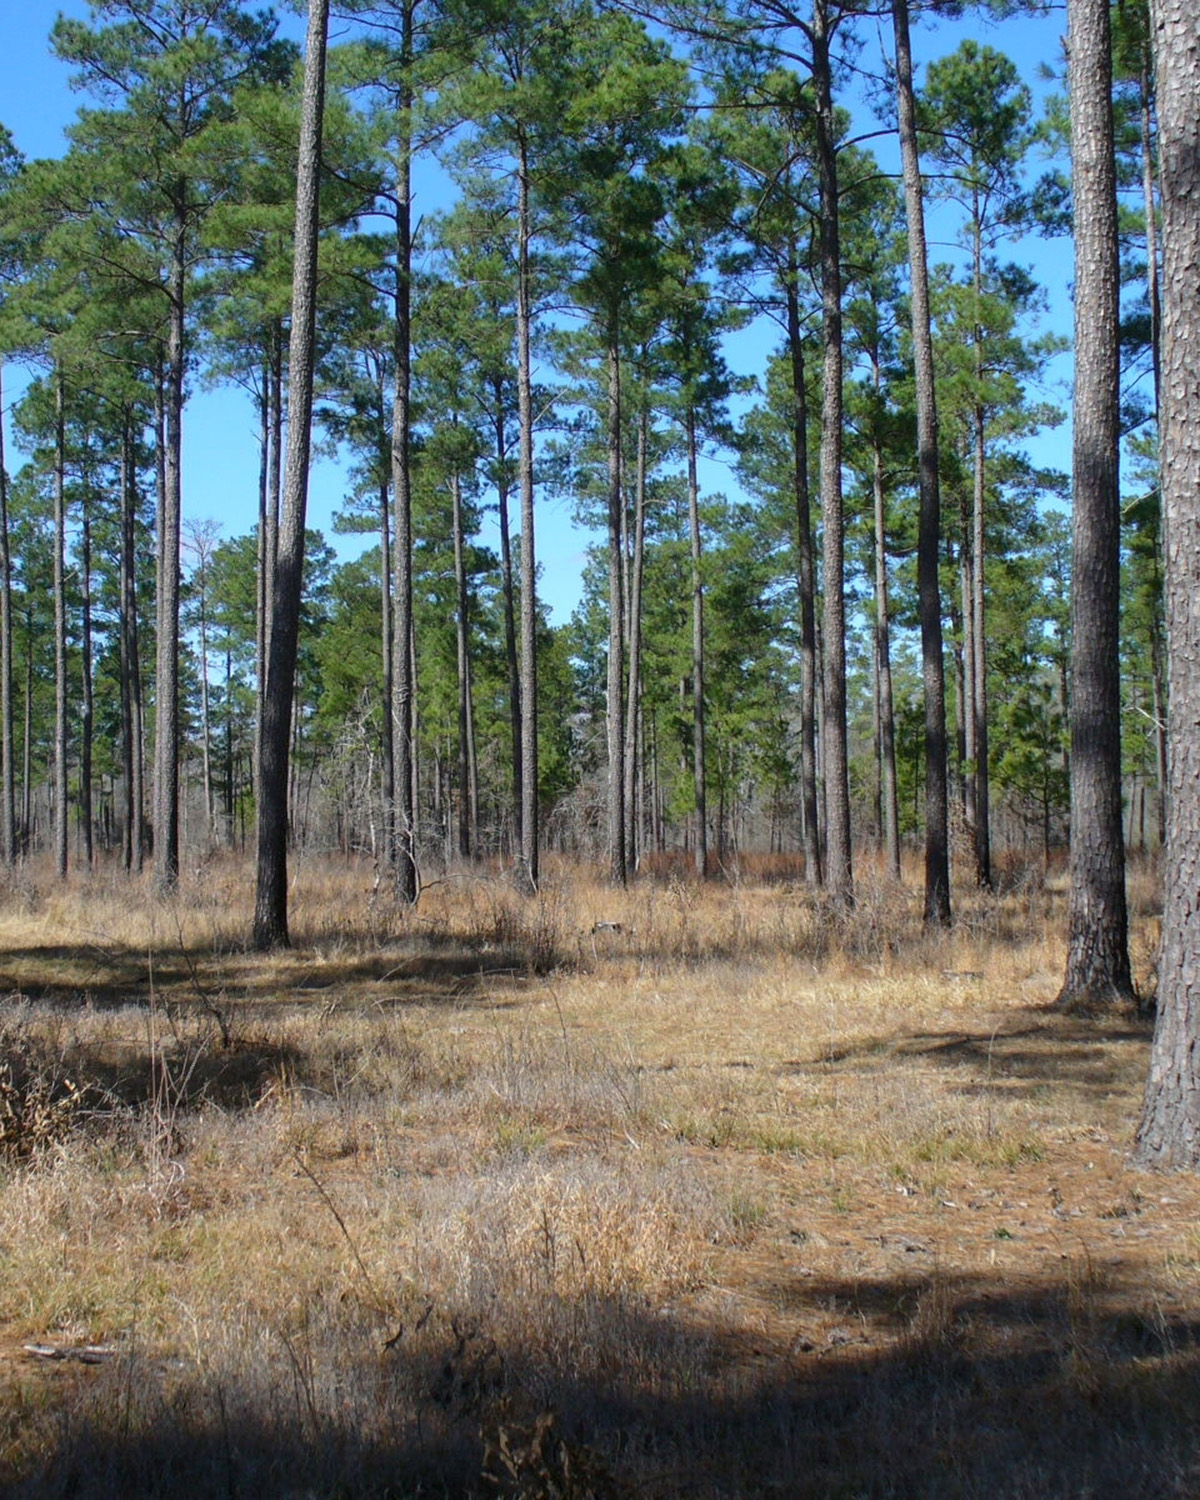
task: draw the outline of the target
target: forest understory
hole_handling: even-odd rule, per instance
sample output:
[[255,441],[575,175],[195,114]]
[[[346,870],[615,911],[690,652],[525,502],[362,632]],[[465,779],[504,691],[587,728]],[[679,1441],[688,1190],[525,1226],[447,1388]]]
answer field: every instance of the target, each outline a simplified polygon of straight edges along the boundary
[[[34,866],[11,885],[0,911],[0,1494],[16,1496],[559,1496],[1189,1496],[1200,1492],[1200,1184],[1128,1165],[1147,1066],[1151,1022],[1133,1012],[1067,1017],[1053,1008],[1065,960],[1066,876],[1011,870],[996,895],[956,889],[954,929],[926,937],[915,868],[900,887],[861,872],[854,911],[839,914],[780,868],[707,881],[664,875],[616,891],[580,865],[551,864],[536,898],[520,897],[502,876],[448,872],[410,911],[381,896],[369,866],[303,862],[292,878],[292,949],[266,956],[247,951],[252,869],[218,860],[186,877],[171,903],[104,873],[60,885]],[[1129,884],[1136,983],[1151,993],[1161,908],[1154,870],[1132,869]]]

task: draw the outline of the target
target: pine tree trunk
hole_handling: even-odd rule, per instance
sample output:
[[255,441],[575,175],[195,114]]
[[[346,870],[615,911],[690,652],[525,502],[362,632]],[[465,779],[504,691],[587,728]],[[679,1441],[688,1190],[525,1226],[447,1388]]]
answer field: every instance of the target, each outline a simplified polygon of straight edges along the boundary
[[411,368],[412,354],[411,283],[412,277],[411,132],[414,0],[406,0],[401,9],[401,79],[397,96],[398,132],[396,184],[395,349],[395,393],[392,430],[392,486],[395,515],[394,537],[395,605],[393,652],[393,700],[394,782],[396,790],[394,872],[397,899],[413,906],[419,897],[419,876],[417,860],[413,730],[415,689],[412,652],[413,622],[413,550],[411,468]]
[[[379,491],[381,639],[381,714],[380,789],[382,822],[381,847],[377,855],[385,867],[395,850],[395,798],[394,725],[392,713],[394,664],[393,655],[394,614],[392,592],[392,550],[390,512],[390,486],[386,478],[380,481]],[[381,389],[381,414],[383,407],[383,394]]]
[[1070,889],[1067,964],[1058,1004],[1068,1008],[1088,1008],[1133,998],[1127,935],[1121,769],[1119,629],[1119,276],[1109,7],[1106,0],[1068,0],[1068,37],[1075,242],[1075,376],[1073,470]]
[[495,448],[497,471],[498,526],[500,541],[501,581],[504,644],[511,747],[511,811],[514,851],[522,848],[523,797],[522,792],[521,680],[517,649],[516,608],[509,509],[510,490],[506,467],[504,379],[498,374],[493,383],[493,397],[495,404]]
[[697,462],[697,446],[694,410],[689,408],[686,418],[687,465],[692,607],[692,707],[693,729],[693,777],[696,815],[695,870],[702,879],[706,876],[708,860],[705,741],[704,668],[704,604]]
[[54,783],[54,842],[56,874],[61,881],[66,879],[68,868],[67,673],[65,577],[64,573],[66,540],[65,511],[65,447],[62,375],[58,373],[55,380],[55,397],[54,550],[53,567],[55,678]]
[[612,313],[607,332],[608,407],[607,420],[608,495],[609,635],[607,674],[607,734],[608,768],[607,810],[610,880],[615,884],[625,886],[628,877],[625,841],[624,789],[624,665],[622,524],[620,363],[617,317]]
[[973,216],[974,232],[973,281],[976,311],[973,333],[977,399],[973,415],[972,584],[970,600],[971,635],[973,639],[971,699],[974,746],[975,815],[973,828],[976,880],[981,889],[991,889],[990,791],[989,772],[985,580],[986,427],[982,398],[984,335],[979,312],[983,296],[982,211],[976,190]]
[[813,0],[813,79],[817,97],[816,130],[819,181],[821,276],[823,311],[823,358],[820,475],[823,534],[824,592],[824,667],[823,722],[825,753],[826,840],[825,880],[831,893],[843,903],[853,899],[849,772],[848,759],[844,571],[844,523],[842,490],[843,368],[839,202],[827,0]]
[[807,399],[797,285],[799,273],[797,254],[793,243],[786,287],[788,334],[792,379],[793,413],[793,473],[797,530],[797,576],[800,612],[801,696],[801,791],[806,883],[819,888],[823,882],[818,802],[817,755],[817,700],[816,583],[808,468]]
[[911,302],[918,431],[920,510],[918,533],[918,582],[925,720],[925,873],[924,918],[927,927],[942,927],[950,922],[949,833],[944,671],[938,557],[940,534],[940,495],[938,457],[938,426],[931,331],[922,183],[918,154],[907,0],[893,0],[898,114],[910,258]]
[[82,839],[83,861],[89,870],[94,865],[93,769],[94,715],[92,616],[92,544],[88,481],[85,477],[81,495],[80,574],[81,602],[81,675],[79,816]]
[[627,859],[636,870],[642,841],[637,819],[638,802],[637,779],[641,760],[638,753],[641,689],[642,596],[644,570],[645,518],[649,413],[643,401],[638,418],[637,449],[630,586],[628,608],[628,663],[625,730],[625,810]]
[[[873,441],[873,482],[875,545],[876,644],[879,726],[880,792],[885,869],[893,879],[900,880],[901,872],[894,708],[890,650],[890,624],[886,537],[886,501],[883,476],[884,466],[881,440],[877,429]],[[873,361],[873,375],[877,403],[881,400],[882,374],[877,356]]]
[[168,285],[169,308],[165,392],[165,447],[163,453],[161,516],[157,550],[154,811],[154,881],[159,893],[173,891],[178,881],[180,858],[179,789],[179,656],[182,444],[185,362],[185,293],[186,281],[184,233],[182,225],[176,227]]
[[1145,1101],[1134,1154],[1141,1165],[1195,1170],[1200,1164],[1200,929],[1196,919],[1196,894],[1200,887],[1200,743],[1194,729],[1200,714],[1200,532],[1200,328],[1195,289],[1200,282],[1200,52],[1196,48],[1195,15],[1189,0],[1151,0],[1152,33],[1155,37],[1160,143],[1160,180],[1163,224],[1161,468],[1166,568],[1169,727],[1168,830],[1156,1024]]
[[[13,693],[14,674],[13,651],[12,581],[8,504],[8,478],[5,463],[3,424],[0,420],[0,858],[5,866],[11,867],[17,859],[17,844],[15,814],[15,755]],[[0,413],[4,410],[0,393]]]
[[521,501],[520,572],[520,649],[521,811],[520,826],[522,881],[529,892],[536,890],[539,878],[539,817],[536,558],[534,524],[533,417],[531,342],[532,324],[530,169],[527,143],[522,134],[518,143],[518,264],[516,325],[518,368],[519,478]]
[[329,0],[310,0],[298,164],[291,337],[289,353],[289,421],[282,518],[272,609],[259,787],[258,854],[253,944],[260,951],[288,944],[287,901],[288,743],[291,726],[300,616],[315,357],[315,331],[319,221],[319,184]]
[[145,844],[143,767],[144,759],[143,708],[137,614],[136,573],[137,560],[136,535],[137,485],[133,447],[132,415],[127,408],[123,418],[121,491],[120,594],[120,661],[122,729],[122,770],[125,783],[124,816],[125,828],[124,861],[126,871],[140,873],[143,867]]
[[468,859],[472,856],[475,827],[472,817],[474,798],[472,794],[472,738],[468,625],[468,604],[464,549],[460,476],[456,472],[451,478],[452,520],[452,541],[456,594],[456,642],[459,787],[458,852],[461,858]]

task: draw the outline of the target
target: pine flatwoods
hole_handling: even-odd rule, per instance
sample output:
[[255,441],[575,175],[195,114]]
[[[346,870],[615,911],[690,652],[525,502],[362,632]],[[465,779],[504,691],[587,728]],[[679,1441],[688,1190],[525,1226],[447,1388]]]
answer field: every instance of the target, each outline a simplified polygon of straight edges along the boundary
[[[1182,0],[1069,0],[1063,92],[1023,74],[1029,33],[961,26],[944,53],[896,0],[890,37],[846,0],[609,8],[584,0],[353,0],[311,0],[303,49],[275,14],[230,0],[100,0],[53,25],[49,44],[82,101],[61,157],[27,161],[0,126],[0,346],[9,419],[0,436],[0,994],[0,1390],[15,1392],[0,1476],[31,1493],[171,1493],[262,1492],[579,1494],[1112,1493],[1184,1494],[1194,1472],[1195,1189],[1138,1174],[1200,1165],[1200,808],[1195,750],[1200,58]],[[204,475],[184,437],[201,383],[240,389],[259,451],[223,524],[190,512]],[[342,485],[331,542],[307,523],[315,455],[332,456]],[[1074,259],[1072,340],[1033,241],[1057,235]],[[1067,347],[1074,355],[1069,475],[1046,460]]]

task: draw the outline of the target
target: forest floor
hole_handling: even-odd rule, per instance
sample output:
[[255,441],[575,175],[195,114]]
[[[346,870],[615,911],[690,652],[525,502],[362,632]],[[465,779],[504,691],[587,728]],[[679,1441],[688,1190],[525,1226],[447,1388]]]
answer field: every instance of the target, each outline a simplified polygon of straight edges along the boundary
[[[1052,1007],[1064,960],[1064,880],[1014,877],[996,897],[962,892],[952,933],[923,937],[917,891],[863,883],[855,912],[841,917],[786,881],[647,879],[617,894],[575,867],[553,867],[538,898],[523,901],[499,878],[448,875],[408,914],[381,900],[365,870],[302,865],[293,894],[293,949],[268,957],[245,951],[250,872],[215,862],[165,905],[113,878],[14,886],[0,911],[0,1488],[13,1496],[507,1496],[530,1500],[622,1496],[1192,1496],[1200,1494],[1200,1181],[1134,1171],[1128,1160],[1147,1062],[1150,1022],[1133,1014],[1067,1018]],[[1145,990],[1157,941],[1154,883],[1131,880],[1134,962]]]

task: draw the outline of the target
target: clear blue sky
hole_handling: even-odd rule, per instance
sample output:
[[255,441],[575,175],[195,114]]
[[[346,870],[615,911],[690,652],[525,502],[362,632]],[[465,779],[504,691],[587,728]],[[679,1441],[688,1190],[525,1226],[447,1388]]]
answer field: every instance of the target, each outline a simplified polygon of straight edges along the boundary
[[[57,154],[64,150],[64,130],[82,99],[69,88],[69,72],[49,51],[48,36],[56,14],[88,17],[87,0],[5,0],[0,27],[0,117],[27,158]],[[257,418],[248,399],[234,390],[194,391],[185,418],[184,517],[219,521],[225,537],[249,531],[256,518],[258,462]],[[919,63],[951,52],[964,34],[974,33],[1012,56],[1037,96],[1046,89],[1034,76],[1038,63],[1058,66],[1065,14],[1061,9],[984,28],[978,20],[919,26],[913,40]],[[577,599],[586,537],[572,529],[566,503],[539,499],[538,549],[543,568],[541,591],[558,623],[566,620]],[[1051,305],[1045,326],[1070,334],[1071,313],[1067,289],[1071,268],[1068,244],[1021,246],[1013,258],[1037,264],[1035,274],[1047,286]],[[308,522],[329,534],[331,514],[342,502],[343,482],[338,465],[322,460],[313,469]],[[752,329],[740,335],[728,354],[738,373],[761,373],[775,335]],[[1066,426],[1031,445],[1037,462],[1068,467],[1069,435]],[[733,493],[737,482],[726,464],[709,462],[701,478],[706,489]],[[876,33],[874,21],[863,27],[864,61],[890,47],[890,32]],[[1070,358],[1056,360],[1048,399],[1065,402]],[[930,227],[932,257],[950,253],[938,244],[941,228],[948,239],[951,229],[934,218]],[[872,142],[885,167],[897,165],[890,141]],[[295,15],[282,15],[285,33],[302,38],[302,23]],[[6,405],[21,389],[17,370],[6,378]],[[858,130],[879,128],[862,106],[855,111]],[[337,540],[344,556],[362,546],[351,539]],[[428,201],[419,212],[438,206]]]

